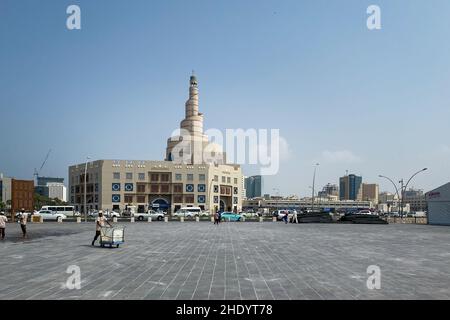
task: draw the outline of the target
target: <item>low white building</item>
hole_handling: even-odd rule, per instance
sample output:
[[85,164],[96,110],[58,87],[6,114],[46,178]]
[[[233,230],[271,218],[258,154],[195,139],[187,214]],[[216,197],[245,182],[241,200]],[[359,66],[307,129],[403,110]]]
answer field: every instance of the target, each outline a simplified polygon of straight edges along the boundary
[[428,223],[432,225],[450,225],[450,182],[446,184],[426,193],[426,198],[428,205]]
[[48,188],[48,197],[52,199],[56,198],[64,202],[67,202],[67,188],[65,187],[63,183],[47,183],[46,187]]

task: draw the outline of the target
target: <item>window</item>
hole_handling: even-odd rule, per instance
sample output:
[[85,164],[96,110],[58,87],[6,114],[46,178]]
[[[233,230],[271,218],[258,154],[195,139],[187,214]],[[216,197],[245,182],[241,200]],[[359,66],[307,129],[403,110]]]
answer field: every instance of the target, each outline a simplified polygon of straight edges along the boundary
[[234,187],[234,194],[237,195],[238,193],[238,187]]
[[145,173],[138,173],[138,180],[142,181],[145,180]]
[[187,174],[187,180],[189,181],[193,181],[193,174]]
[[137,203],[146,203],[146,197],[144,196],[137,196]]
[[234,196],[233,201],[234,204],[238,204],[238,199],[239,198],[235,197]]
[[137,192],[144,193],[146,188],[145,189],[145,184],[137,184]]
[[113,179],[117,179],[115,180],[120,179],[120,173],[118,172],[114,172],[113,175]]
[[169,193],[169,185],[161,185],[161,192],[164,193]]
[[227,177],[227,183],[231,183],[231,178],[229,177]]
[[226,177],[222,176],[222,183],[225,183],[226,181]]
[[113,194],[112,197],[112,202],[115,203],[121,202],[120,201],[120,194]]
[[214,185],[214,193],[218,193],[219,191],[219,186],[218,185]]
[[133,173],[127,172],[126,175],[126,179],[128,180],[132,180],[133,178]]
[[159,175],[157,174],[151,174],[151,180],[152,182],[156,182],[159,181]]
[[182,174],[175,174],[175,180],[177,181],[181,181],[182,179]]
[[218,203],[219,201],[219,197],[218,196],[214,196],[214,203]]
[[192,203],[190,204],[194,203],[194,195],[186,195],[185,198],[185,203]]
[[97,182],[95,185],[95,192],[98,192],[99,190],[99,185]]
[[199,184],[198,187],[198,192],[205,192],[206,187],[205,184]]
[[192,184],[186,184],[186,192],[193,192],[194,190],[194,185]]
[[206,178],[205,174],[199,174],[199,181],[205,181],[206,179]]
[[205,196],[203,195],[198,195],[197,200],[198,203],[205,203]]
[[173,187],[173,192],[176,193],[182,193],[183,191],[183,185],[181,184],[174,184]]
[[234,178],[234,184],[238,184],[238,178]]
[[168,182],[169,180],[169,174],[161,174],[161,181],[164,182]]
[[125,191],[126,191],[130,192],[134,190],[134,186],[133,183],[125,183]]
[[175,203],[181,203],[183,202],[183,198],[182,195],[174,195],[174,199],[173,197]]
[[218,180],[218,175],[214,175],[214,181],[217,182],[218,182],[219,178]]
[[120,183],[112,183],[112,191],[120,191]]
[[125,195],[124,199],[125,201],[125,203],[133,203],[133,196],[129,195]]
[[151,193],[158,193],[159,191],[159,185],[151,185]]
[[73,194],[75,190],[74,186],[71,186],[71,193]]

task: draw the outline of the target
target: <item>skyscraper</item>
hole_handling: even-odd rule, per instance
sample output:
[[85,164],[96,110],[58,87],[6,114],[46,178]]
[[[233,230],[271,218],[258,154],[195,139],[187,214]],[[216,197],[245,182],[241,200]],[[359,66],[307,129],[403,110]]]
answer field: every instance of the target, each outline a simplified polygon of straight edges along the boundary
[[263,182],[262,176],[261,175],[257,175],[255,176],[251,176],[246,178],[245,181],[246,197],[249,199],[262,196]]
[[340,200],[362,200],[362,178],[361,176],[357,176],[353,174],[351,174],[340,178],[339,191],[340,189]]

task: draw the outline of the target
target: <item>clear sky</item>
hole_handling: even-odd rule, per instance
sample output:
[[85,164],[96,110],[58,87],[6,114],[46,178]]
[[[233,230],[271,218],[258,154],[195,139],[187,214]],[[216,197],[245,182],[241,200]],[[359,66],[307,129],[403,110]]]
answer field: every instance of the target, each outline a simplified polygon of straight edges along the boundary
[[[395,179],[406,178],[422,167],[430,168],[414,180],[413,185],[426,191],[450,181],[450,1],[350,0],[333,1],[267,0],[116,1],[112,0],[50,1],[0,0],[0,172],[19,178],[32,178],[34,168],[40,166],[48,150],[53,150],[41,174],[67,177],[68,165],[83,162],[87,154],[96,159],[163,159],[167,138],[183,118],[190,72],[194,69],[199,81],[201,111],[205,113],[205,128],[279,128],[285,142],[279,174],[265,179],[265,192],[278,188],[282,194],[309,195],[314,163],[320,162],[316,181],[317,187],[336,182],[347,171],[364,176],[362,181],[379,183],[381,190],[392,191],[392,185],[378,178],[380,172]],[[366,9],[371,3],[381,6],[382,30],[369,31],[366,26]],[[72,4],[81,6],[81,30],[69,31],[66,27],[66,7]],[[249,166],[244,173],[256,173],[255,168]]]

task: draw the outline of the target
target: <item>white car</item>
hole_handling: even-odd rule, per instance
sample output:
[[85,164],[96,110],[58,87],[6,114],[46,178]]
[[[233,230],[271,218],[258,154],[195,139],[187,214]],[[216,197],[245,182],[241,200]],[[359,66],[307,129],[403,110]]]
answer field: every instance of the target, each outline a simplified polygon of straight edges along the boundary
[[173,214],[174,217],[179,217],[192,218],[198,215],[198,213],[193,212],[186,210],[180,210]]
[[32,215],[38,216],[42,216],[44,221],[46,220],[57,221],[58,221],[59,218],[61,218],[61,220],[67,219],[67,216],[63,214],[59,213],[55,213],[54,211],[46,210],[41,210],[36,212]]
[[[115,217],[119,218],[121,216],[120,213],[113,211],[103,211],[103,216],[108,218]],[[89,213],[89,216],[94,218],[98,217],[98,215],[99,211],[95,210],[95,211]]]
[[147,219],[150,217],[154,220],[162,221],[164,218],[164,212],[151,210],[147,210],[149,211],[145,213],[135,213],[131,215],[134,217],[139,221],[144,221],[142,220]]

